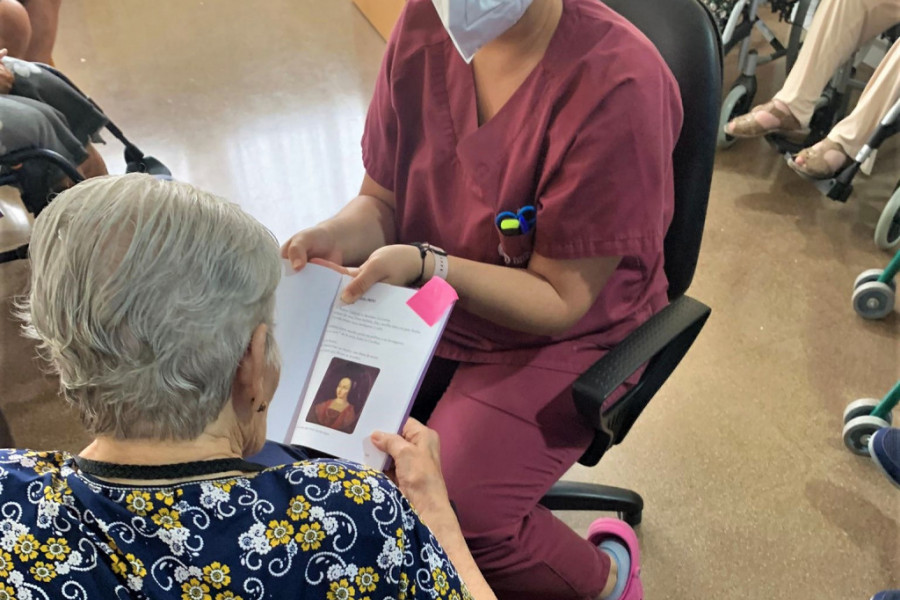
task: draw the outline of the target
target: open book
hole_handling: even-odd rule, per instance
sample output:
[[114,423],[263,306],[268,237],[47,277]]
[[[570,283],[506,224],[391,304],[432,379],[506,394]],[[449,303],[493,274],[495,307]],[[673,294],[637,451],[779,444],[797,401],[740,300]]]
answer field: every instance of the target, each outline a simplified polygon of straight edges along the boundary
[[276,292],[275,337],[282,355],[281,379],[267,416],[268,437],[277,441],[305,447],[380,469],[385,467],[388,457],[373,446],[369,438],[373,431],[399,432],[407,416],[448,318],[456,294],[447,283],[436,278],[418,290],[377,283],[352,305],[340,301],[341,292],[352,278],[311,263],[295,274],[285,261],[285,274]]

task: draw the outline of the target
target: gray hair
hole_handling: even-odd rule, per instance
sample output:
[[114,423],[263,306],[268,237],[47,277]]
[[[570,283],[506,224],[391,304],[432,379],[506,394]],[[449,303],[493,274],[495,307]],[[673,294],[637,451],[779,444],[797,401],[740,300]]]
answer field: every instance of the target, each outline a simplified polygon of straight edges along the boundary
[[[145,174],[93,178],[58,195],[35,221],[30,248],[32,272],[30,293],[19,305],[26,335],[35,339],[59,376],[65,398],[77,408],[89,432],[129,439],[194,439],[216,418],[229,398],[234,377],[256,326],[273,323],[274,291],[281,274],[277,242],[266,228],[235,205],[184,183],[158,180]],[[271,334],[267,342],[267,358],[276,363],[277,353]]]

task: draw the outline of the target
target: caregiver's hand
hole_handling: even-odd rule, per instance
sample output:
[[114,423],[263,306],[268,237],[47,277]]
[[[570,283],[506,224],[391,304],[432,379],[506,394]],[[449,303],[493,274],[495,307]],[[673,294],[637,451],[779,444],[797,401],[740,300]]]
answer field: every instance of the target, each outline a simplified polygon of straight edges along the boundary
[[[414,246],[403,244],[396,244],[382,247],[374,251],[359,268],[350,268],[340,267],[336,261],[327,261],[336,264],[326,264],[326,261],[312,260],[310,261],[325,265],[352,276],[353,280],[346,287],[341,297],[342,301],[349,303],[354,302],[376,283],[381,282],[402,286],[407,286],[419,279],[423,266],[420,250]],[[428,279],[433,271],[433,257],[426,256],[424,278]]]
[[320,259],[338,265],[342,264],[343,256],[331,231],[322,224],[300,231],[289,239],[281,248],[281,256],[289,260],[293,269],[299,272],[311,259]]
[[427,521],[451,515],[452,510],[440,466],[440,446],[438,434],[413,418],[408,418],[401,435],[376,432],[372,434],[371,439],[376,448],[390,455],[394,462],[393,478],[403,494],[417,510],[429,526],[434,526]]

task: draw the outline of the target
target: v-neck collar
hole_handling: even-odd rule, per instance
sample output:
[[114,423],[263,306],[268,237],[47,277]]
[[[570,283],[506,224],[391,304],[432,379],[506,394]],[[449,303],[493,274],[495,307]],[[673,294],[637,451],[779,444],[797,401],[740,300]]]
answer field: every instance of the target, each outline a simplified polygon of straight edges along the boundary
[[510,97],[491,119],[480,125],[478,119],[477,93],[473,67],[462,59],[450,43],[449,47],[454,51],[445,56],[448,60],[445,76],[449,81],[454,81],[462,84],[461,94],[465,100],[464,112],[458,113],[463,117],[455,123],[458,143],[471,136],[480,137],[479,133],[484,132],[489,136],[492,129],[503,130],[503,123],[509,120],[509,115],[516,112],[516,105],[522,102],[522,98],[527,95],[529,90],[539,85],[547,72],[547,65],[553,61],[562,43],[562,30],[566,27],[572,8],[567,6],[567,1],[563,0],[561,14],[555,30],[543,56]]

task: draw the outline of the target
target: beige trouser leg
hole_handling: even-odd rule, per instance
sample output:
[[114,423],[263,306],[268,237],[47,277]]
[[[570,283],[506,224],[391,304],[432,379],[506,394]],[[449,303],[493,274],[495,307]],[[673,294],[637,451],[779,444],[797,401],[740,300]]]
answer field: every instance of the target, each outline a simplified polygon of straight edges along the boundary
[[[789,74],[782,89],[774,98],[789,106],[791,111],[801,124],[806,126],[811,118],[817,101],[826,84],[840,65],[849,60],[861,46],[895,24],[900,23],[900,0],[822,0],[814,16],[812,24],[793,68]],[[894,78],[899,77],[894,70]]]
[[827,137],[840,144],[848,155],[853,156],[860,150],[874,131],[880,121],[894,104],[900,99],[900,39],[892,46],[868,82],[854,110],[834,127]]

